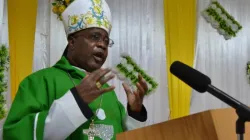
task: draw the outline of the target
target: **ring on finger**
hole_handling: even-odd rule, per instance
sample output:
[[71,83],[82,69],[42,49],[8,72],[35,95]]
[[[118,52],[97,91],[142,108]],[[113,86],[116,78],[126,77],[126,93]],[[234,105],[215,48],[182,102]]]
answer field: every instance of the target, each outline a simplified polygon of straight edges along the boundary
[[96,82],[96,86],[99,90],[102,86],[103,85],[99,82]]

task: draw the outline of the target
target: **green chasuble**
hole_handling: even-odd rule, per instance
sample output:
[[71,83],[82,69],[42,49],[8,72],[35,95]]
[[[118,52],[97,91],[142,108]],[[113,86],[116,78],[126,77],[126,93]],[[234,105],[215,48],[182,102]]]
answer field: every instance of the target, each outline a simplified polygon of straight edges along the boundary
[[[69,76],[68,73],[70,74],[76,84],[79,84],[85,75],[84,73],[71,65],[64,56],[53,67],[44,69],[34,73],[29,76],[22,81],[20,85],[17,93],[3,128],[3,136],[4,140],[33,140],[35,136],[37,140],[43,140],[45,121],[52,103],[56,100],[62,97],[65,93],[71,89],[74,85]],[[112,125],[114,129],[114,134],[112,139],[115,139],[117,133],[123,132],[123,120],[126,115],[125,108],[119,101],[114,91],[103,94],[103,99],[101,108],[105,111],[106,117],[104,120],[95,119],[95,124],[101,124]],[[83,129],[89,129],[90,119],[73,132],[67,139],[70,140],[86,140],[89,138],[83,134]],[[101,96],[95,100],[88,105],[94,113],[99,107]],[[99,140],[99,138],[95,136],[95,140]],[[57,130],[53,130],[54,133],[57,133]],[[104,85],[103,87],[108,87],[108,85]],[[36,124],[33,122],[37,122]]]

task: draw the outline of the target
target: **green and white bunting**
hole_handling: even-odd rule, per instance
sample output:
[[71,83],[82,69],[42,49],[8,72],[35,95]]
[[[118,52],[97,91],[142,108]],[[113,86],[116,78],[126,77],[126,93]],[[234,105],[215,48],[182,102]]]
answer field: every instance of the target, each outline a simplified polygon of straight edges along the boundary
[[208,7],[208,8],[203,11],[202,14],[203,16],[206,20],[208,22],[212,25],[213,28],[217,29],[218,32],[222,35],[223,35],[226,40],[231,39],[231,38],[236,36],[236,35],[242,28],[242,27],[234,18],[234,17],[229,14],[228,13],[221,5],[219,2],[215,1],[213,1]]
[[141,68],[139,66],[130,56],[126,54],[122,54],[121,57],[121,61],[120,63],[116,65],[115,69],[113,69],[113,72],[117,75],[118,79],[127,83],[128,83],[133,90],[136,90],[136,84],[138,81],[138,76],[139,74],[144,78],[147,83],[149,89],[147,93],[147,95],[152,92],[158,87],[158,83],[151,77]]

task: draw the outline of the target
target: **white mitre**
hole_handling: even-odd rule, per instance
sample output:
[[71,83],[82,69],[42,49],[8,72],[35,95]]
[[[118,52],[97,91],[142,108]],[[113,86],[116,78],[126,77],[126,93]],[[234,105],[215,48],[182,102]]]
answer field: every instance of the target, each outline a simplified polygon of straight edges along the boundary
[[54,13],[58,14],[58,15],[63,22],[65,30],[67,36],[71,34],[79,31],[85,29],[95,27],[101,28],[110,33],[112,27],[111,22],[111,12],[109,7],[105,0],[55,0],[55,3],[53,3],[54,7],[58,8],[56,12],[54,10]]

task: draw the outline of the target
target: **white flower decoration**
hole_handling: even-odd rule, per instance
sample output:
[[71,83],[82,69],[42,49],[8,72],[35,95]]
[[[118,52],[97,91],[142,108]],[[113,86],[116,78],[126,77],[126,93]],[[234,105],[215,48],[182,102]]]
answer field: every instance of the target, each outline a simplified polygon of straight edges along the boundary
[[[241,25],[238,25],[238,23],[234,18],[229,15],[219,3],[217,0],[212,0],[212,2],[207,9],[205,9],[202,13],[203,16],[206,21],[211,24],[212,27],[216,29],[219,34],[223,35],[226,40],[231,39],[242,27]],[[206,12],[208,11],[215,12],[215,14],[209,15],[210,13]],[[228,31],[228,27],[229,29],[233,35],[229,35]],[[223,26],[220,25],[224,24],[223,25]]]
[[213,27],[217,29],[218,27],[219,29],[219,23],[216,21],[211,23]]
[[208,22],[212,22],[212,17],[210,15],[207,19]]
[[233,31],[236,32],[238,30],[238,26],[236,24],[232,24],[231,26]]
[[214,17],[211,16],[210,19],[211,24],[212,23],[217,22]]
[[207,18],[205,19],[209,18],[209,15],[205,10],[202,14],[204,17],[205,18]]
[[222,29],[220,29],[218,30],[220,34],[224,35],[225,33],[226,32]]
[[128,71],[130,71],[130,72],[134,70],[133,66],[129,64],[127,66]]
[[122,64],[125,66],[127,65],[127,60],[124,58],[122,58],[121,63]]
[[226,15],[224,14],[222,14],[221,17],[223,19],[226,21],[228,20]]
[[130,56],[128,53],[124,52],[120,54],[121,57],[125,57]]
[[216,8],[216,12],[220,15],[222,12],[223,11],[219,8]]
[[231,39],[231,36],[229,35],[224,35],[224,37],[226,40]]
[[216,9],[218,7],[214,4],[212,4],[211,7],[212,9]]
[[233,24],[231,20],[229,19],[227,20],[226,21],[227,25],[230,26]]
[[134,72],[134,74],[137,78],[139,74],[138,72]]

